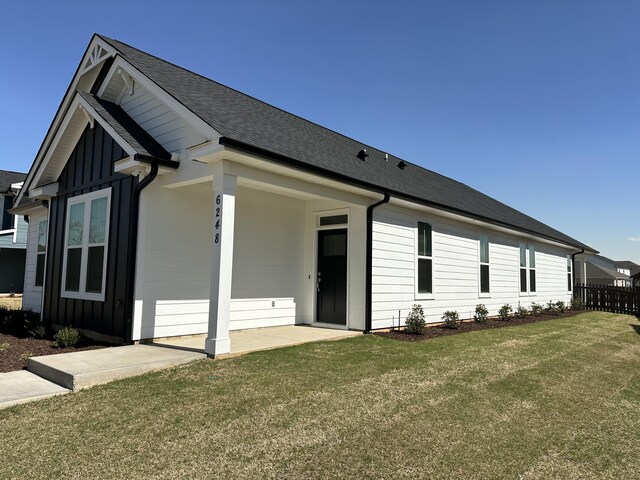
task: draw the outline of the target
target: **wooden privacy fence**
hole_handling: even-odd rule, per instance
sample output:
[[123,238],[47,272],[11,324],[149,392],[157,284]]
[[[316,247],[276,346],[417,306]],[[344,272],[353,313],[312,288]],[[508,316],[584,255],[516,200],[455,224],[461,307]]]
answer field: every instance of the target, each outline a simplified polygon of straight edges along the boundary
[[574,289],[574,297],[580,298],[587,309],[606,311],[616,313],[640,315],[640,288],[636,287],[621,287],[585,284],[577,284]]

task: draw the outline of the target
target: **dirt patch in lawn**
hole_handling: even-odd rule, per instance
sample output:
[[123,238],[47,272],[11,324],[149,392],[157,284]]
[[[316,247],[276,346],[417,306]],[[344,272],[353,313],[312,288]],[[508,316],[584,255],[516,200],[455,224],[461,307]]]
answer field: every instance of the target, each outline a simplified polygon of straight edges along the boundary
[[426,326],[423,335],[408,334],[401,330],[374,332],[375,335],[398,340],[411,342],[422,341],[437,337],[464,333],[474,331],[512,326],[570,317],[582,313],[578,311],[572,311],[554,315],[545,315],[531,316],[520,318],[512,318],[508,320],[501,320],[498,318],[490,318],[485,322],[481,323],[473,321],[467,321],[459,323],[457,329],[447,328],[441,325]]
[[83,337],[77,347],[67,348],[58,348],[54,346],[52,340],[29,337],[22,338],[10,335],[0,333],[0,372],[6,372],[24,369],[27,367],[27,362],[29,357],[36,356],[66,353],[77,351],[89,350],[108,347],[108,345]]

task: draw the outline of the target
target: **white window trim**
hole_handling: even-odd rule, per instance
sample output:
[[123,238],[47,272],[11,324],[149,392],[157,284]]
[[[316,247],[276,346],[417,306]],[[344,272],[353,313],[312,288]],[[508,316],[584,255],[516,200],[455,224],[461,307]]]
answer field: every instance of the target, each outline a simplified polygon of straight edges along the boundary
[[[538,284],[537,271],[537,266],[532,268],[531,269],[530,262],[530,258],[531,246],[534,250],[534,256],[537,251],[534,244],[528,244],[524,242],[519,242],[518,247],[518,274],[519,296],[523,297],[528,296],[537,296],[537,288]],[[536,291],[532,292],[530,288],[531,284],[530,280],[531,270],[536,271]],[[520,274],[520,269],[525,268],[526,274],[526,291],[522,291],[522,286]],[[520,251],[523,247],[525,251],[525,267],[521,267],[520,264]]]
[[[37,220],[36,249],[36,269],[34,273],[34,282],[33,286],[34,290],[39,291],[43,289],[44,284],[44,280],[46,269],[46,255],[48,247],[48,233],[49,229],[48,222],[48,218],[44,217]],[[41,255],[45,256],[44,257],[43,285],[36,285],[37,275],[37,267],[38,257]],[[40,226],[43,222],[47,223],[47,232],[45,236],[45,249],[42,253],[38,251],[39,244],[40,230]]]
[[[478,243],[478,298],[491,298],[491,294],[492,290],[491,281],[492,277],[491,272],[491,243],[488,235],[484,234],[479,236]],[[489,292],[481,292],[481,266],[486,264],[489,268]],[[487,244],[488,256],[488,262],[481,262],[481,248],[482,240],[486,240]]]
[[[110,222],[111,192],[111,187],[103,189],[69,198],[67,201],[64,240],[63,249],[64,247],[61,293],[61,297],[85,300],[98,301],[105,301],[106,277],[108,254]],[[102,285],[102,292],[98,293],[86,292],[86,274],[88,259],[88,238],[90,225],[91,205],[93,199],[107,197],[107,203],[105,233]],[[82,251],[81,256],[80,283],[78,292],[66,290],[66,278],[68,246],[68,235],[70,212],[71,206],[75,205],[81,203],[85,203],[82,246],[80,247]]]
[[[434,273],[435,269],[434,258],[434,231],[433,222],[427,219],[420,218],[415,220],[414,246],[415,244],[414,281],[414,287],[415,299],[416,301],[423,300],[431,300],[435,299],[435,290]],[[432,291],[431,293],[419,292],[419,258],[430,259],[431,261],[431,279]],[[419,256],[419,223],[424,223],[429,225],[431,229],[431,256]]]
[[[567,277],[566,275],[567,281],[568,293],[573,293],[574,278],[573,273],[574,267],[571,254],[567,254]],[[569,278],[570,275],[570,280]]]

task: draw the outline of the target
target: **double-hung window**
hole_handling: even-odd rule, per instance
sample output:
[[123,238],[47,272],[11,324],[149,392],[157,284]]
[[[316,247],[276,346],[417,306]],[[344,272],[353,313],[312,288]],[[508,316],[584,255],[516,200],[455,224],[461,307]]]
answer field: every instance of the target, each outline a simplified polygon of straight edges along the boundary
[[36,249],[36,268],[34,285],[37,287],[42,287],[44,278],[45,263],[46,249],[47,243],[48,221],[46,219],[38,221],[37,251]]
[[105,293],[106,268],[109,228],[111,189],[108,188],[86,194],[70,198],[67,204],[67,218],[65,240],[62,297],[100,301],[104,301]]
[[490,263],[489,240],[487,236],[481,236],[479,242],[479,250],[480,286],[480,294],[484,294],[485,296],[490,293]]
[[418,237],[417,260],[417,292],[419,296],[429,295],[433,295],[433,268],[432,245],[432,229],[430,224],[423,222],[418,222]]
[[572,292],[572,283],[573,285],[572,276],[572,271],[573,267],[572,262],[571,255],[567,255],[567,280],[568,292]]
[[524,243],[520,243],[519,247],[520,269],[520,290],[521,294],[534,294],[536,291],[536,253],[534,245],[527,245]]

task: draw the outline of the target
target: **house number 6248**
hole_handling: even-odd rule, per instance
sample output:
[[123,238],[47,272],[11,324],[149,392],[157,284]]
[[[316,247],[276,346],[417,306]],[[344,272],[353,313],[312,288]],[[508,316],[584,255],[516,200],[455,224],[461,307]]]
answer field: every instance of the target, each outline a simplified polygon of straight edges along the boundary
[[215,204],[216,202],[215,213],[215,228],[214,241],[217,245],[220,240],[220,232],[219,234],[220,229],[221,207],[221,196],[216,194]]

